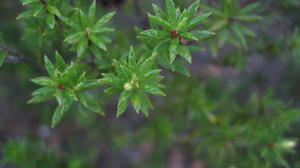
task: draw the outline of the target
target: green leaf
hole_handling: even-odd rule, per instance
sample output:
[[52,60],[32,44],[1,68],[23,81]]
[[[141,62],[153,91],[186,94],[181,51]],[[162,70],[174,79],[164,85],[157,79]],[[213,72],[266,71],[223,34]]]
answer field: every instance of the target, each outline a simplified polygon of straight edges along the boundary
[[186,26],[188,19],[189,18],[185,17],[179,22],[178,26],[178,30],[183,30]]
[[180,33],[182,36],[188,39],[198,41],[198,37],[191,33],[187,32],[184,32]]
[[121,65],[120,64],[119,69],[121,72],[121,76],[127,79],[128,80],[130,80],[132,76],[132,70],[123,65]]
[[218,47],[221,47],[225,44],[227,40],[229,35],[229,31],[226,29],[224,30],[219,33],[218,40]]
[[169,18],[173,24],[175,23],[177,18],[176,17],[176,8],[175,4],[173,0],[166,0],[166,5],[167,11]]
[[48,26],[52,29],[54,29],[55,25],[55,16],[51,14],[48,14],[47,17],[47,22]]
[[86,40],[82,40],[78,43],[77,48],[77,55],[78,57],[82,57],[86,50],[87,50],[88,46],[88,41]]
[[22,4],[25,5],[26,5],[39,2],[39,0],[22,0]]
[[98,101],[93,95],[82,92],[78,92],[77,95],[80,103],[86,108],[92,111],[101,115],[105,114],[104,113],[98,102]]
[[166,16],[162,9],[156,5],[154,4],[152,4],[154,11],[156,15],[157,16],[161,18],[166,18]]
[[56,91],[55,95],[58,102],[58,105],[54,113],[52,120],[52,128],[54,128],[62,119],[62,118],[64,115],[70,108],[72,104],[73,100],[69,97],[64,97],[66,96],[61,93],[63,92],[57,91]]
[[129,66],[133,68],[133,66],[134,68],[137,62],[137,58],[136,55],[132,46],[131,45],[128,57],[128,62]]
[[113,95],[120,92],[120,89],[115,87],[111,87],[107,89],[104,91],[104,92],[109,95]]
[[178,72],[188,77],[190,77],[191,76],[189,71],[187,67],[188,66],[186,66],[180,62],[178,61],[173,64],[174,66],[174,71]]
[[238,19],[242,21],[249,21],[247,22],[259,21],[263,19],[259,16],[253,15],[244,15],[236,17]]
[[141,33],[141,34],[152,38],[160,39],[164,39],[171,34],[167,33],[165,32],[167,31],[162,31],[154,29],[149,29],[147,30],[146,30],[142,32]]
[[252,12],[257,9],[260,5],[259,3],[254,3],[250,4],[241,9],[239,13],[242,15],[251,13]]
[[210,37],[214,35],[215,35],[215,33],[208,31],[201,31],[195,30],[197,31],[193,31],[192,34],[196,37],[197,37],[199,41]]
[[59,19],[64,23],[70,27],[74,29],[78,28],[77,24],[75,22],[68,18],[64,16],[59,16]]
[[141,93],[139,97],[140,98],[141,106],[141,110],[146,117],[150,116],[149,115],[149,109],[153,109],[153,107],[151,103],[151,102],[146,94],[142,93]]
[[107,51],[107,49],[105,44],[102,40],[101,42],[101,39],[97,38],[95,35],[91,34],[90,33],[89,38],[96,46],[97,46],[105,51]]
[[60,54],[56,51],[55,53],[56,63],[56,68],[57,66],[59,70],[64,71],[65,70],[67,66],[64,60]]
[[242,33],[248,36],[255,37],[256,36],[255,32],[248,28],[248,27],[240,25],[236,25],[240,30]]
[[96,13],[96,0],[93,0],[93,1],[89,9],[88,16],[90,19],[94,19],[94,17]]
[[187,29],[191,29],[198,25],[209,17],[212,13],[211,12],[209,13],[202,14],[202,15],[197,17],[188,24]]
[[170,63],[173,63],[177,55],[178,51],[177,52],[179,45],[179,38],[174,38],[171,42],[169,52],[170,59]]
[[87,117],[90,111],[91,110],[89,110],[81,104],[79,103],[77,104],[78,110],[82,115],[83,117]]
[[159,55],[160,54],[160,50],[162,46],[166,44],[173,39],[169,38],[161,42],[154,48],[152,54],[152,58],[154,56],[155,57]]
[[98,38],[105,43],[109,43],[108,44],[113,42],[110,40],[111,39],[105,36],[99,36]]
[[112,74],[101,74],[105,77],[101,79],[99,79],[99,81],[104,83],[105,84],[110,85],[114,85],[116,82],[118,78],[114,75]]
[[136,91],[135,93],[134,91],[131,98],[132,104],[136,112],[139,113],[141,108],[141,104],[140,93]]
[[54,82],[51,78],[47,77],[40,77],[32,79],[31,80],[32,82],[38,85],[43,86],[47,86],[52,87],[56,86],[56,82]]
[[53,96],[50,96],[46,95],[44,96],[35,96],[28,101],[27,103],[30,104],[40,103],[51,100],[52,98],[53,100]]
[[81,23],[81,27],[86,28],[88,25],[89,27],[89,22],[85,15],[84,14],[82,10],[78,9],[77,12],[78,21]]
[[148,57],[140,66],[140,69],[142,73],[145,73],[151,70],[156,58],[155,56],[150,56],[152,57]]
[[32,94],[34,97],[30,100],[27,102],[30,104],[34,103],[38,103],[42,102],[47,101],[53,98],[53,94],[55,93],[55,89],[53,88],[45,87],[43,88],[42,88],[35,90]]
[[52,62],[51,62],[47,56],[44,56],[44,62],[45,68],[48,73],[50,77],[54,79],[55,77],[55,73],[56,69]]
[[202,8],[206,11],[213,13],[214,16],[220,19],[221,17],[223,19],[227,17],[225,16],[224,15],[224,14],[217,10],[213,8],[207,7],[209,6],[205,6]]
[[92,45],[91,45],[89,49],[90,49],[92,53],[96,58],[97,59],[102,60],[100,61],[104,60],[102,58],[103,53],[102,55],[102,50],[97,47],[98,46]]
[[53,6],[48,4],[47,7],[47,11],[48,9],[49,13],[53,14],[57,16],[61,16],[61,14],[57,7]]
[[184,58],[190,63],[192,62],[192,57],[190,52],[188,48],[184,46],[180,46],[178,50],[179,55],[180,55]]
[[228,21],[226,20],[219,20],[221,21],[215,22],[211,27],[210,25],[209,31],[216,31],[221,29],[228,25]]
[[246,48],[247,47],[247,43],[245,38],[243,34],[240,29],[239,29],[237,25],[233,25],[232,28],[233,31],[239,39],[241,43],[243,48]]
[[209,43],[210,50],[213,57],[216,57],[218,54],[218,49],[214,41],[212,40],[210,40]]
[[73,101],[73,100],[78,101],[77,97],[75,93],[72,89],[68,88],[65,88],[64,91],[64,95],[68,100]]
[[187,17],[190,18],[194,18],[194,17],[197,13],[200,3],[200,0],[197,0],[188,8],[187,13]]
[[18,15],[16,19],[18,20],[22,19],[36,16],[36,9],[31,9],[29,10],[25,10],[27,11],[23,12],[19,15]]
[[87,89],[92,89],[100,87],[100,86],[104,84],[100,81],[95,79],[92,80],[89,80],[84,84],[82,89],[86,90]]
[[109,13],[105,15],[100,19],[98,20],[95,26],[96,27],[101,27],[108,23],[111,19],[115,16],[116,12],[113,12]]
[[0,68],[2,66],[7,56],[7,53],[4,51],[0,50]]
[[36,90],[31,94],[34,96],[53,96],[53,93],[54,95],[56,89],[51,87],[42,87],[44,88],[40,88]]
[[120,96],[118,104],[117,117],[121,116],[124,113],[128,106],[128,100],[132,93],[131,91],[123,91]]
[[79,41],[84,37],[85,34],[86,33],[81,31],[70,35],[66,37],[64,41],[70,44],[74,44],[78,42]]
[[[53,128],[61,121],[63,117],[66,112],[67,111],[68,111],[71,105],[72,104],[61,104],[60,106],[59,104],[55,111],[52,119],[52,123],[51,127]],[[66,102],[65,100],[64,102]]]
[[93,34],[94,33],[106,33],[112,32],[116,31],[112,28],[96,28],[98,27],[92,29]]
[[145,91],[151,94],[162,96],[166,96],[166,94],[156,87],[152,85],[145,85],[144,87]]
[[145,74],[144,75],[145,78],[151,78],[158,75],[161,71],[160,69],[154,69],[156,70],[152,70],[150,71]]
[[148,14],[149,20],[150,20],[154,23],[160,25],[165,29],[167,30],[171,30],[171,24],[165,20],[159,17]]
[[71,83],[76,84],[80,76],[78,65],[78,64],[71,63],[71,65],[67,67],[64,73],[66,77],[65,81],[66,79],[69,82],[73,82]]

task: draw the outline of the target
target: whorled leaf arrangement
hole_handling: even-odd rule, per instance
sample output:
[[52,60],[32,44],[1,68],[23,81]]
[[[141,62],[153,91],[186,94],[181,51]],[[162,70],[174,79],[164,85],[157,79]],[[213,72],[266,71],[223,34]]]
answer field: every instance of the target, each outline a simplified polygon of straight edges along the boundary
[[56,24],[56,17],[60,17],[62,15],[57,7],[61,2],[60,0],[22,0],[23,4],[23,5],[30,6],[30,8],[24,12],[20,14],[17,18],[18,19],[23,19],[35,17],[37,18],[41,17],[45,17],[46,19],[46,23],[48,24],[49,28],[54,29]]
[[79,105],[91,111],[95,112],[99,114],[104,114],[103,111],[99,105],[97,99],[93,96],[85,92],[86,90],[98,87],[102,84],[98,80],[92,79],[87,79],[85,72],[80,72],[79,68],[76,64],[72,63],[68,66],[64,61],[61,56],[57,51],[56,53],[56,63],[55,65],[45,56],[44,60],[45,68],[48,73],[49,77],[40,77],[32,79],[32,83],[33,82],[43,87],[34,91],[32,95],[34,97],[27,103],[38,103],[46,101],[51,99],[56,98],[58,105],[54,113],[52,121],[52,128],[61,120],[63,116],[71,107],[74,102],[78,102]]
[[219,36],[215,39],[210,39],[210,47],[213,54],[215,57],[217,54],[217,48],[221,48],[224,44],[228,43],[239,48],[246,49],[247,47],[247,37],[254,37],[256,36],[255,32],[246,26],[244,25],[249,22],[257,22],[263,18],[252,13],[257,10],[260,4],[258,3],[252,3],[245,6],[241,8],[237,0],[221,0],[219,11],[214,8],[208,7],[203,7],[208,11],[212,12],[214,17],[218,22],[208,22],[204,25],[211,31],[218,32]]
[[[200,0],[196,0],[189,8],[182,11],[178,7],[177,9],[173,1],[174,0],[166,0],[166,4],[167,12],[165,13],[162,9],[157,6],[153,4],[155,15],[148,14],[151,27],[152,28],[144,31],[139,30],[139,34],[138,38],[143,42],[153,51],[153,55],[159,55],[160,63],[162,65],[166,65],[173,70],[177,70],[172,65],[178,55],[179,55],[190,63],[191,63],[192,59],[191,54],[191,47],[193,46],[188,45],[189,41],[193,41],[198,42],[215,34],[209,31],[198,30],[192,30],[197,26],[205,21],[212,13],[204,13],[199,15],[198,11],[200,3]],[[195,45],[194,48],[198,48]]]
[[66,17],[62,16],[61,18],[72,30],[70,34],[66,37],[64,41],[72,45],[75,51],[77,51],[77,57],[82,58],[87,50],[91,51],[96,57],[101,57],[99,49],[107,51],[107,44],[111,43],[111,41],[107,34],[114,31],[114,29],[105,27],[115,15],[115,11],[107,14],[95,22],[96,16],[96,0],[91,5],[89,10],[88,15],[85,15],[83,11],[76,8],[74,17],[70,18],[70,19]]
[[[205,21],[212,13],[208,13],[198,14],[200,0],[195,1],[188,9],[182,10],[176,7],[173,0],[166,0],[167,11],[165,12],[157,6],[153,5],[156,16],[149,14],[149,18],[152,28],[144,31],[139,30],[139,38],[147,48],[148,51],[140,55],[136,55],[132,46],[130,50],[127,61],[113,60],[112,70],[107,73],[102,73],[102,77],[92,77],[79,66],[84,60],[88,53],[101,60],[103,51],[108,51],[107,44],[112,43],[108,35],[115,30],[106,26],[116,13],[114,12],[109,13],[97,20],[96,9],[96,0],[91,4],[87,14],[82,10],[77,8],[72,8],[65,11],[60,11],[58,7],[60,0],[53,1],[43,0],[23,0],[23,4],[32,6],[28,10],[19,15],[18,19],[28,18],[32,17],[48,23],[48,27],[52,29],[56,29],[55,23],[63,24],[63,40],[70,45],[70,50],[77,53],[76,61],[67,66],[64,60],[58,52],[56,52],[56,63],[54,64],[45,56],[44,60],[45,68],[49,76],[36,78],[31,81],[43,87],[33,92],[33,97],[28,103],[37,103],[46,101],[55,98],[58,103],[52,121],[53,128],[62,118],[67,111],[76,103],[79,109],[84,115],[86,111],[92,111],[100,114],[104,113],[96,96],[86,91],[89,89],[97,88],[101,86],[109,86],[104,93],[111,94],[120,93],[117,116],[123,115],[128,106],[129,99],[137,113],[141,112],[147,116],[153,107],[148,95],[149,94],[165,96],[165,94],[161,89],[165,87],[159,82],[164,78],[158,74],[162,71],[156,68],[160,64],[170,69],[189,73],[188,71],[176,58],[178,54],[191,63],[191,51],[192,46],[188,45],[189,40],[198,42],[215,34],[211,32],[196,29],[197,26]],[[38,15],[47,16],[46,21]]]
[[117,75],[111,74],[103,74],[104,78],[99,80],[106,84],[112,86],[105,91],[106,93],[121,92],[118,106],[117,117],[124,113],[128,105],[127,103],[129,98],[131,97],[131,101],[133,106],[138,114],[141,110],[147,117],[149,113],[149,108],[152,108],[152,105],[146,93],[162,96],[166,96],[160,89],[164,87],[163,85],[159,83],[163,78],[162,76],[158,76],[161,70],[152,68],[155,61],[155,56],[150,57],[145,60],[138,60],[133,48],[131,48],[128,57],[128,61],[123,64],[117,61],[115,61]]

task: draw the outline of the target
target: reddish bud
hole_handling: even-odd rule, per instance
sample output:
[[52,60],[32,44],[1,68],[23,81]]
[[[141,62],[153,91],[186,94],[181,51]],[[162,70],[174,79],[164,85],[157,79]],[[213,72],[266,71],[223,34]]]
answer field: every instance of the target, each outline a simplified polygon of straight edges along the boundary
[[269,143],[268,146],[271,150],[272,149],[275,147],[275,144],[273,143]]
[[171,32],[171,36],[172,38],[176,38],[178,35],[178,34],[177,30],[172,30]]
[[184,38],[180,37],[180,44],[182,45],[186,45],[187,43],[186,39],[185,41]]
[[56,87],[59,89],[64,90],[65,88],[65,86],[61,84],[60,84]]

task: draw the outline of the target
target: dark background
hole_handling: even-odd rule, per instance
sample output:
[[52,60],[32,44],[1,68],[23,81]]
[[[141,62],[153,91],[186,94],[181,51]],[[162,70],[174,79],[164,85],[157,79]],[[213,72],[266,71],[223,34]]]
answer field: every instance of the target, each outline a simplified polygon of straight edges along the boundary
[[[242,54],[235,53],[235,49],[230,46],[226,46],[221,49],[219,59],[212,58],[209,50],[193,54],[193,62],[189,67],[192,77],[189,78],[166,71],[167,98],[155,98],[155,109],[148,119],[130,109],[122,118],[115,118],[117,97],[107,103],[105,107],[106,113],[105,117],[93,115],[84,118],[74,109],[69,112],[64,120],[54,129],[50,128],[51,117],[55,106],[55,102],[33,105],[26,104],[36,86],[30,82],[31,78],[42,75],[45,73],[39,61],[35,60],[34,49],[30,44],[20,41],[23,34],[23,23],[14,19],[23,9],[20,2],[16,0],[0,0],[0,31],[7,46],[15,54],[10,54],[0,72],[0,143],[2,147],[12,140],[25,141],[27,147],[50,152],[52,157],[64,167],[103,167],[107,168],[148,167],[193,168],[203,168],[206,161],[190,152],[190,148],[180,143],[172,143],[171,139],[180,139],[185,136],[186,131],[177,130],[178,126],[172,124],[179,123],[184,127],[187,123],[174,117],[172,112],[184,106],[184,103],[177,104],[173,99],[185,101],[191,100],[190,95],[192,89],[198,87],[199,83],[207,83],[212,86],[231,89],[236,87],[238,82],[241,91],[238,95],[241,101],[246,100],[251,93],[257,93],[261,94],[271,88],[277,97],[286,102],[290,101],[293,107],[299,107],[300,89],[300,67],[292,53],[300,60],[299,49],[300,45],[290,46],[288,42],[289,38],[300,23],[300,5],[294,5],[292,1],[264,0],[260,1],[263,7],[258,12],[263,18],[262,22],[248,25],[258,33],[256,38],[250,39],[248,43],[251,48]],[[146,12],[151,10],[151,4],[155,3],[162,7],[163,2],[159,0],[98,0],[98,6],[105,11],[114,9],[118,12],[113,24],[120,32],[125,34],[128,39],[123,41],[133,44],[137,43],[133,27],[148,28]],[[286,135],[299,139],[300,120],[292,125]],[[293,165],[299,162],[300,153],[288,158]],[[228,60],[226,55],[239,55],[238,59]],[[5,167],[1,162],[1,158],[5,155],[0,147],[0,168]],[[241,5],[256,1],[240,1]],[[189,3],[178,0],[178,4]],[[213,3],[211,1],[203,2],[207,4]],[[158,113],[166,114],[160,117]],[[214,81],[210,83],[206,81]]]

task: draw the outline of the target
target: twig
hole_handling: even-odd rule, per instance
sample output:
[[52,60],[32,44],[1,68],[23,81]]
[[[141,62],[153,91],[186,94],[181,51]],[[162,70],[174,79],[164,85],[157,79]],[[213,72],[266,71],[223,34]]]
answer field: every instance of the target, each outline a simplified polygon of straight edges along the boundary
[[2,47],[4,51],[5,51],[9,54],[8,55],[6,58],[5,63],[11,64],[26,63],[31,65],[35,68],[40,71],[44,71],[44,68],[39,64],[32,59],[29,58],[23,55],[18,52],[6,47]]

